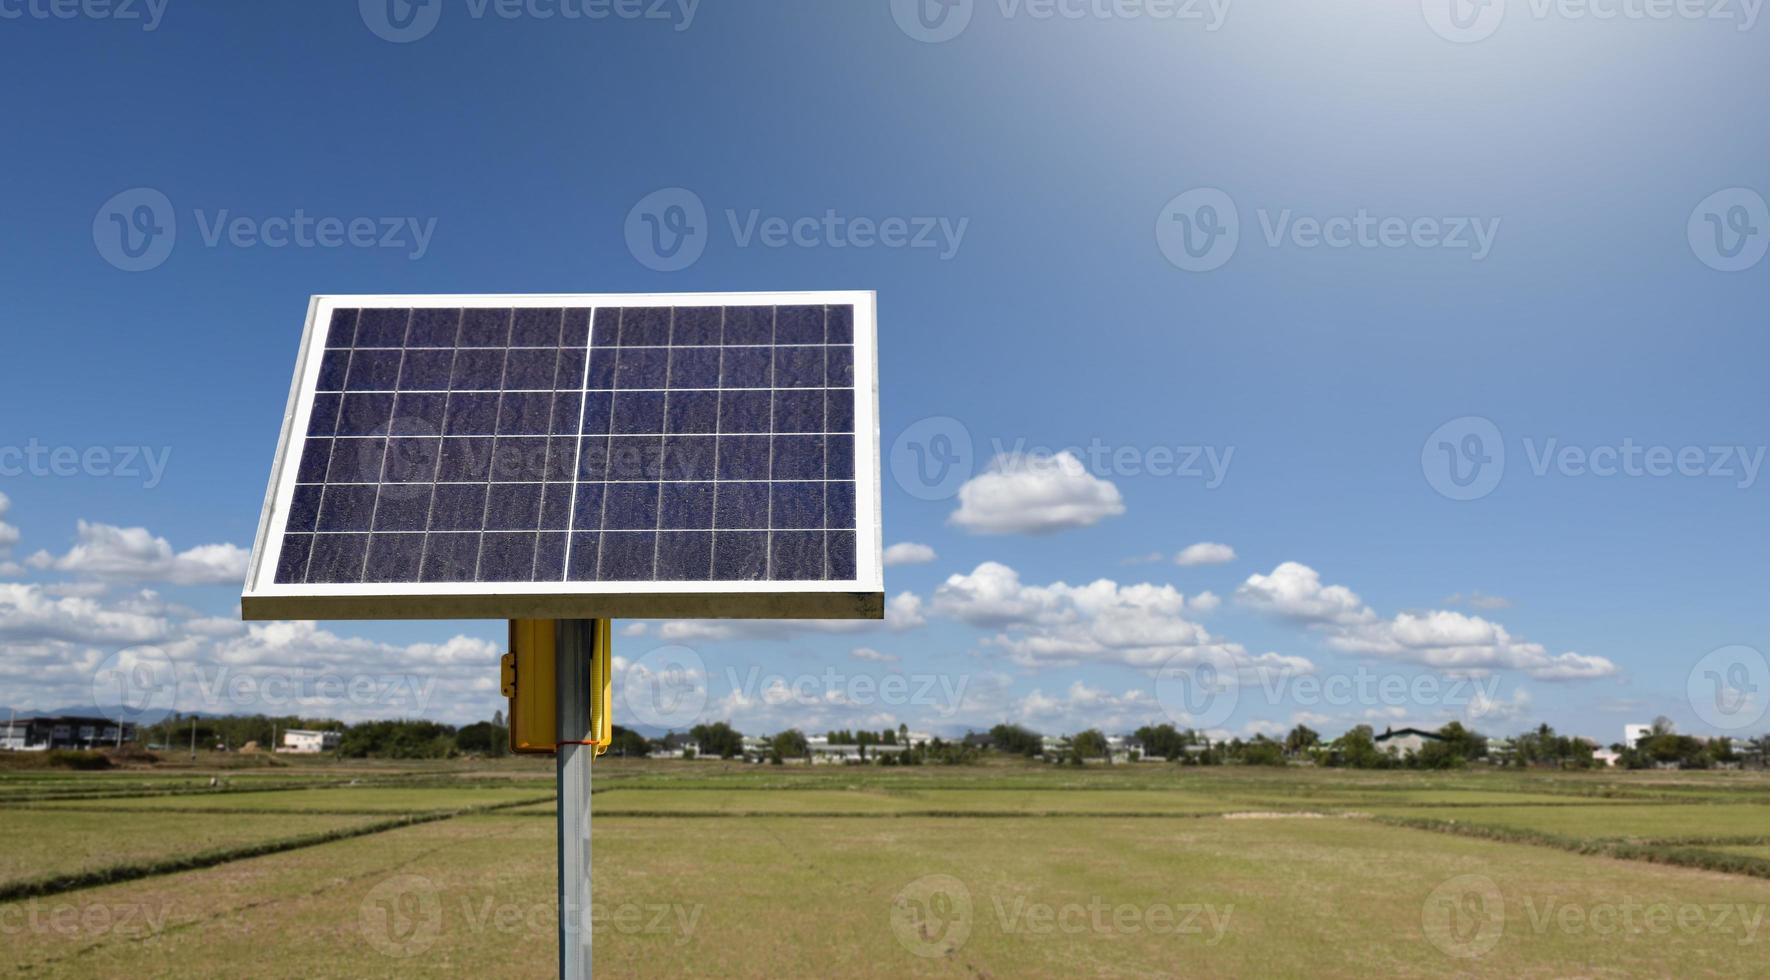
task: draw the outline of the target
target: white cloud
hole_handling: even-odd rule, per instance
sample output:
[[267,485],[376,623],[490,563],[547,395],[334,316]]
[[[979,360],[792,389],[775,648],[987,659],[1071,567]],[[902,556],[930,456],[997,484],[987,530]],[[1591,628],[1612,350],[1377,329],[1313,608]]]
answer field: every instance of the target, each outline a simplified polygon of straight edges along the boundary
[[29,560],[34,567],[123,582],[164,582],[178,585],[243,584],[250,554],[233,544],[210,544],[175,553],[169,542],[142,528],[123,528],[80,520],[77,527],[77,542],[68,553],[58,558],[42,550]]
[[937,559],[937,554],[931,546],[912,542],[901,542],[889,546],[884,553],[884,565],[895,566],[931,563]]
[[[20,529],[0,519],[0,576],[9,578],[23,576],[25,569],[21,564],[11,559],[11,552],[21,538]],[[11,501],[6,494],[0,492],[0,518],[4,518],[11,506]]]
[[1517,669],[1539,680],[1553,681],[1593,679],[1617,674],[1619,668],[1607,658],[1570,652],[1552,655],[1541,645],[1516,639],[1502,626],[1480,617],[1452,611],[1403,612],[1387,620],[1379,618],[1354,592],[1343,586],[1323,586],[1316,570],[1292,561],[1278,566],[1271,575],[1254,574],[1237,590],[1237,598],[1251,607],[1308,624],[1327,633],[1329,645],[1341,651],[1369,657],[1424,665],[1451,673],[1476,674],[1497,669]]
[[1522,688],[1516,688],[1510,697],[1495,697],[1478,688],[1464,711],[1469,725],[1515,722],[1524,718],[1531,708],[1531,695]]
[[1188,567],[1228,563],[1237,557],[1233,548],[1229,545],[1213,542],[1199,542],[1186,547],[1175,556],[1174,560],[1177,565]]
[[1003,453],[994,458],[984,472],[964,483],[958,491],[960,506],[949,518],[949,522],[975,534],[1038,534],[1090,526],[1106,518],[1122,514],[1126,511],[1119,490],[1110,482],[1091,475],[1073,454],[1065,450],[1051,457],[1021,453]]
[[878,663],[896,663],[901,659],[896,655],[885,653],[869,647],[860,647],[852,650],[850,656],[854,659],[862,661]]
[[1079,680],[1072,683],[1066,692],[1048,696],[1039,688],[1010,703],[1007,719],[1046,734],[1072,734],[1090,728],[1096,728],[1108,734],[1130,731],[1145,724],[1161,723],[1171,721],[1152,692],[1139,689],[1129,689],[1117,694],[1101,688],[1093,688]]
[[0,641],[61,641],[80,644],[138,644],[154,642],[170,635],[171,623],[164,610],[157,607],[151,596],[133,596],[121,603],[109,605],[85,596],[55,596],[41,585],[0,583]]

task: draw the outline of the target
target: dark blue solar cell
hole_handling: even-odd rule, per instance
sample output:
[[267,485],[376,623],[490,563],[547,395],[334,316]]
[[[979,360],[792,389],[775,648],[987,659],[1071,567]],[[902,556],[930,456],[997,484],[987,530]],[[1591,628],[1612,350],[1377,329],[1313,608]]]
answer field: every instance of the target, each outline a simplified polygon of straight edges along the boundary
[[537,536],[533,531],[526,533],[487,533],[482,540],[477,578],[480,582],[517,582],[530,580],[533,574]]
[[771,507],[770,526],[777,529],[821,529],[824,525],[824,484],[820,482],[780,482],[771,485]]
[[831,306],[826,308],[826,322],[827,342],[833,344],[851,344],[854,340],[853,317],[853,306]]
[[782,306],[776,308],[774,344],[823,344],[825,340],[825,315],[823,306]]
[[596,581],[600,546],[600,533],[574,533],[569,536],[569,554],[567,558],[566,578],[571,581]]
[[720,345],[724,310],[719,307],[679,307],[675,309],[671,343],[678,346],[695,345]]
[[296,584],[304,581],[308,560],[312,547],[314,534],[288,534],[283,537],[282,547],[279,556],[275,578],[276,584]]
[[577,464],[578,439],[567,436],[554,436],[548,440],[548,452],[544,476],[544,480],[570,483],[573,480]]
[[616,436],[608,440],[606,467],[607,479],[614,481],[653,480],[661,479],[662,441],[656,437],[628,437]]
[[390,435],[423,436],[438,436],[443,430],[449,396],[439,393],[425,392],[421,393],[402,393],[397,396],[393,415],[388,430]]
[[558,435],[575,435],[579,433],[583,415],[582,410],[583,393],[573,391],[554,394],[551,433]]
[[825,432],[853,432],[855,428],[854,403],[854,391],[847,389],[829,389],[825,391],[826,401]]
[[295,489],[291,502],[286,527],[287,531],[311,531],[315,529],[323,491],[323,487],[316,485],[298,485]]
[[675,481],[686,480],[712,480],[715,475],[716,436],[666,436],[664,442],[664,453],[661,472],[663,479]]
[[527,435],[545,435],[550,431],[554,396],[546,392],[512,392],[502,395],[498,425],[498,434]]
[[316,385],[316,391],[343,391],[347,379],[351,352],[347,350],[327,350],[322,357],[319,375]]
[[419,579],[425,540],[423,534],[376,534],[371,537],[363,581],[377,583],[415,582]]
[[469,309],[464,311],[458,343],[460,347],[503,348],[510,346],[512,311],[508,309]]
[[443,484],[436,487],[429,527],[433,531],[477,531],[482,527],[485,517],[486,486],[479,484]]
[[648,581],[653,579],[657,544],[656,531],[632,532],[606,532],[602,534],[598,578],[602,581]]
[[614,393],[605,391],[598,392],[594,391],[584,395],[585,402],[582,414],[583,420],[582,433],[586,435],[599,435],[608,433],[614,409]]
[[380,481],[386,440],[378,437],[336,439],[326,478],[327,484],[372,484]]
[[831,435],[826,438],[826,478],[831,479],[851,479],[855,478],[854,459],[854,440],[852,435]]
[[821,480],[825,478],[825,436],[788,435],[774,437],[772,441],[772,480]]
[[622,530],[639,530],[652,529],[658,527],[658,507],[660,495],[660,485],[651,483],[621,483],[607,485],[603,525],[605,529]]
[[603,525],[603,513],[606,484],[579,484],[576,491],[571,529],[575,531],[592,530],[600,530]]
[[511,340],[511,347],[538,347],[555,348],[559,347],[562,322],[562,310],[557,308],[520,308],[515,310]]
[[737,345],[772,344],[774,329],[774,308],[769,306],[725,307],[723,343],[727,345]]
[[774,392],[773,411],[773,431],[780,433],[823,433],[825,429],[825,392],[821,389],[803,390],[778,390]]
[[399,389],[403,391],[421,390],[428,391],[445,391],[449,389],[455,354],[453,349],[413,349],[406,352],[398,382]]
[[540,518],[540,528],[544,530],[570,530],[573,487],[570,483],[547,483],[544,488]]
[[775,580],[814,580],[823,578],[826,562],[824,533],[820,531],[778,531],[771,534],[770,579]]
[[472,582],[476,571],[480,537],[480,533],[457,533],[439,534],[427,534],[420,580],[427,582]]
[[500,482],[542,481],[546,478],[549,453],[551,440],[547,437],[516,437],[500,436],[497,441],[493,457],[492,480]]
[[715,391],[670,391],[667,401],[667,431],[673,433],[713,433],[717,431],[720,394]]
[[669,387],[674,390],[693,388],[716,388],[720,386],[720,372],[721,350],[716,347],[700,348],[677,348],[671,351],[668,376]]
[[479,435],[493,435],[496,431],[499,396],[492,393],[454,393],[449,396],[444,434],[452,436]]
[[765,483],[720,483],[716,490],[715,511],[715,527],[719,529],[766,529],[769,525],[769,486]]
[[604,307],[596,310],[590,339],[592,347],[598,348],[619,346],[619,329],[622,310]]
[[857,535],[853,532],[832,532],[827,535],[827,554],[826,577],[831,580],[851,580],[857,577]]
[[618,361],[618,354],[613,347],[606,349],[598,347],[591,350],[585,376],[584,388],[588,390],[608,390],[615,387],[615,371]]
[[406,334],[412,311],[405,308],[370,308],[362,310],[359,317],[354,346],[358,348],[396,348],[405,346]]
[[767,388],[773,385],[773,348],[728,348],[722,350],[720,386],[727,389],[746,388]]
[[624,348],[619,351],[614,386],[619,389],[660,389],[665,387],[670,352],[663,348]]
[[559,353],[556,374],[551,386],[556,390],[582,390],[586,379],[586,364],[589,354],[585,348],[563,349]]
[[360,583],[369,539],[369,534],[320,534],[316,536],[307,571],[307,581],[311,583]]
[[667,393],[660,391],[621,391],[615,393],[612,427],[615,434],[663,434]]
[[557,582],[564,579],[566,545],[568,537],[565,533],[543,533],[537,536],[537,541],[533,580],[540,582]]
[[713,535],[714,558],[713,563],[713,579],[729,581],[753,581],[765,579],[767,570],[767,532],[728,532],[720,531]]
[[825,384],[825,347],[777,347],[775,351],[775,385],[784,388],[798,388],[821,387]]
[[351,347],[354,343],[354,337],[359,311],[354,309],[334,309],[329,325],[324,347],[335,349]]
[[435,437],[423,438],[391,438],[387,443],[381,480],[391,483],[434,483],[441,451],[441,440]]
[[771,429],[770,391],[727,391],[720,394],[719,424],[721,433],[768,433]]
[[486,481],[489,477],[494,445],[492,438],[444,438],[442,456],[437,479],[439,483]]
[[764,435],[751,436],[718,436],[717,458],[718,480],[765,480],[769,478],[770,464],[770,438]]
[[502,349],[463,349],[456,352],[452,368],[451,387],[458,391],[502,391],[507,352]]
[[667,483],[663,485],[663,495],[659,527],[667,529],[709,529],[713,527],[713,513],[714,483]]
[[308,435],[331,436],[335,430],[339,411],[343,395],[335,394],[318,394],[314,398],[307,431]]
[[831,387],[852,387],[854,383],[853,366],[853,348],[846,346],[833,346],[826,349],[826,384]]
[[567,348],[575,347],[582,348],[587,345],[589,337],[589,322],[590,310],[585,308],[565,309],[563,316],[563,324],[560,342],[561,346]]
[[543,486],[535,483],[506,484],[497,482],[489,487],[484,528],[488,530],[509,531],[538,529],[540,523],[540,511]]
[[825,526],[833,529],[852,528],[856,527],[855,499],[856,485],[852,482],[845,482],[826,483],[825,498]]
[[403,351],[398,349],[388,350],[359,350],[353,352],[346,387],[348,391],[391,391],[397,388]]
[[301,458],[298,466],[297,481],[301,483],[324,483],[332,451],[332,440],[310,438],[305,441]]
[[663,532],[658,534],[655,579],[662,581],[686,581],[703,580],[707,577],[711,562],[713,533],[706,531],[696,532]]
[[429,484],[416,485],[389,485],[380,486],[372,530],[379,531],[421,532],[427,529],[434,488]]
[[632,307],[623,310],[620,320],[620,343],[622,347],[645,346],[667,346],[670,342],[671,309],[663,307]]
[[509,352],[502,386],[506,391],[529,390],[553,390],[558,353],[556,349],[514,349]]
[[458,337],[463,312],[458,309],[444,309],[422,308],[414,311],[406,339],[406,347],[411,348],[454,348]]

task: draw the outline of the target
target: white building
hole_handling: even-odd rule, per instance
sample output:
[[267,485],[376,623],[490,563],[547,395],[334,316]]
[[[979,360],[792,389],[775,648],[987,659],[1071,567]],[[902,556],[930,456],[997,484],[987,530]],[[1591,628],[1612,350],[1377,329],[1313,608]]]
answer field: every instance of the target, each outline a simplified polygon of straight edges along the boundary
[[1612,767],[1616,766],[1620,758],[1620,753],[1607,748],[1598,748],[1593,753],[1593,758],[1596,763],[1608,767]]
[[1623,743],[1626,747],[1633,748],[1637,747],[1639,740],[1652,734],[1652,724],[1625,724],[1624,729],[1624,738]]
[[1390,751],[1402,757],[1419,753],[1428,742],[1444,741],[1441,736],[1433,732],[1413,728],[1387,729],[1383,734],[1375,736],[1373,740],[1378,751]]
[[316,754],[337,750],[341,741],[341,733],[333,731],[317,731],[290,729],[283,733],[282,745],[277,751],[295,754]]

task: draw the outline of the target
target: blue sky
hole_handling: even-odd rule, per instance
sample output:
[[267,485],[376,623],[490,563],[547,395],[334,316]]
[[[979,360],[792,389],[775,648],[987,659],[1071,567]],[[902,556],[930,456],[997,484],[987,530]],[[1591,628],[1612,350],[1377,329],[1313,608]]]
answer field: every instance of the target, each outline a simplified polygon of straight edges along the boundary
[[[887,544],[921,543],[934,559],[887,569],[894,619],[866,628],[632,623],[619,646],[636,680],[687,663],[696,717],[730,717],[748,730],[898,722],[936,731],[1017,719],[1046,732],[1167,720],[1230,732],[1467,720],[1503,732],[1544,721],[1605,739],[1663,712],[1688,731],[1761,734],[1766,697],[1764,408],[1770,140],[1756,124],[1770,64],[1753,4],[1718,3],[1651,18],[1513,0],[1448,16],[1450,0],[1332,5],[978,2],[732,4],[430,1],[431,5],[138,3],[127,9],[0,0],[0,75],[8,84],[3,313],[9,370],[0,394],[1,563],[0,704],[77,705],[132,675],[169,707],[274,710],[300,689],[306,714],[488,716],[502,623],[238,625],[237,600],[309,294],[867,289],[879,292],[882,406]],[[693,220],[688,252],[659,253],[639,231],[678,203]],[[1183,696],[1203,665],[1227,666],[1211,708]],[[1349,697],[1299,693],[1296,677],[1341,678]],[[319,677],[361,681],[362,696],[313,695]],[[1397,698],[1367,692],[1383,681],[1437,687]],[[914,444],[957,467],[916,473]],[[856,694],[896,676],[910,694]],[[771,679],[802,693],[770,704]]]

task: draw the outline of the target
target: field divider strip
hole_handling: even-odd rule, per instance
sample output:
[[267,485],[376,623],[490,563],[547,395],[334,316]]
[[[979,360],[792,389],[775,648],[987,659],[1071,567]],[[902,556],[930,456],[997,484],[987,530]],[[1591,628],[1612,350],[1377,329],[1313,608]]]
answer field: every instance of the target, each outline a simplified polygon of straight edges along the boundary
[[1549,847],[1584,855],[1663,864],[1716,872],[1770,879],[1770,859],[1725,853],[1689,846],[1654,844],[1651,839],[1579,838],[1507,827],[1489,826],[1451,821],[1379,815],[1372,820],[1387,825],[1494,841]]

